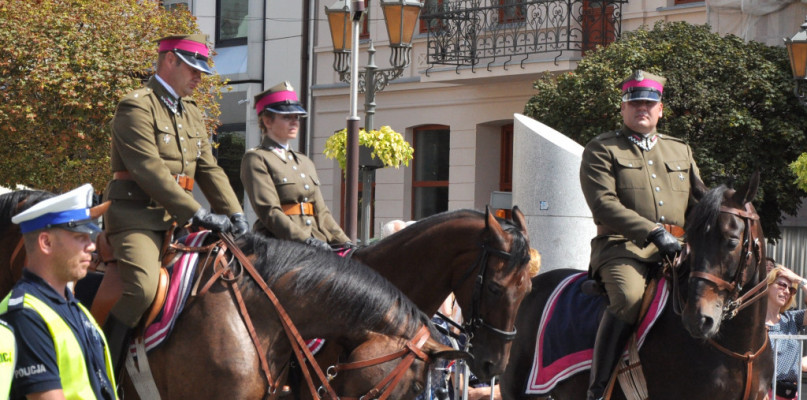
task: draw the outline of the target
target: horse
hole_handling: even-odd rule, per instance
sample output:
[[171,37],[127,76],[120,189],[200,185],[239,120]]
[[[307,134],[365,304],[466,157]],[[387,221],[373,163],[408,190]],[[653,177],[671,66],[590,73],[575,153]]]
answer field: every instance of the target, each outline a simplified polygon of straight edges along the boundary
[[5,255],[0,257],[0,298],[4,298],[10,291],[16,281],[21,277],[25,256],[25,252],[22,245],[20,229],[18,225],[11,223],[11,218],[19,212],[26,204],[35,203],[43,199],[54,196],[51,192],[25,189],[13,191],[0,195],[0,233],[0,254]]
[[[699,181],[694,182],[693,196],[700,200],[687,217],[686,232],[688,253],[681,258],[686,258],[670,278],[681,277],[679,284],[672,287],[670,297],[639,352],[639,356],[650,399],[720,400],[725,399],[764,399],[773,378],[773,360],[765,326],[766,303],[764,299],[766,270],[764,266],[764,237],[759,219],[751,202],[756,194],[760,176],[756,172],[748,182],[735,190],[722,186],[709,190]],[[514,342],[508,365],[500,383],[504,399],[544,398],[525,393],[536,347],[536,331],[547,299],[559,282],[580,270],[556,269],[533,277],[533,291],[527,296],[518,314],[516,326],[521,333]],[[585,370],[558,383],[550,393],[554,400],[585,399],[589,376]],[[613,398],[625,398],[619,385],[615,385]],[[679,317],[674,303],[686,302]]]
[[[462,356],[451,349],[436,342],[430,337],[436,333],[428,317],[384,278],[359,263],[300,244],[266,238],[256,234],[245,234],[235,245],[246,257],[246,262],[220,263],[225,258],[209,256],[225,247],[219,243],[205,247],[209,252],[205,262],[197,271],[199,282],[206,282],[203,295],[192,297],[176,322],[171,335],[147,356],[157,393],[162,399],[183,398],[215,399],[220,398],[258,399],[274,393],[280,385],[293,348],[279,310],[260,286],[261,281],[267,284],[302,337],[322,337],[341,344],[350,352],[359,348],[365,354],[399,354],[359,368],[349,370],[332,380],[329,391],[323,381],[323,397],[358,397],[371,394],[375,397],[398,399],[414,398],[425,386],[426,363],[434,358]],[[122,389],[126,396],[140,397],[126,374]],[[242,272],[246,264],[254,265],[257,276]],[[230,268],[233,273],[220,280],[222,268]],[[14,215],[6,210],[0,210],[0,215]],[[243,303],[246,313],[242,313],[238,303]],[[238,293],[228,288],[239,286]],[[252,328],[247,328],[246,320],[251,321]],[[7,202],[15,207],[20,201]],[[379,381],[378,376],[391,377]],[[393,362],[400,357],[402,363]]]
[[465,332],[470,338],[472,359],[468,362],[472,371],[480,380],[485,381],[504,372],[512,341],[516,335],[515,319],[518,308],[531,287],[528,268],[529,260],[529,242],[524,214],[515,206],[512,213],[514,220],[497,220],[487,209],[485,213],[468,209],[439,213],[421,220],[375,243],[357,250],[353,257],[374,269],[400,289],[427,315],[433,315],[452,291],[455,295],[465,321]]

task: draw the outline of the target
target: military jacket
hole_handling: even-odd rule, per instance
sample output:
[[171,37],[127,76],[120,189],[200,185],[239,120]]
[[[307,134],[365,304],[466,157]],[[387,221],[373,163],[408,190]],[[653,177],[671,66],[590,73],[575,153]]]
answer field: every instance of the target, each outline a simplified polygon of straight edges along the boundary
[[647,243],[647,235],[661,223],[684,226],[686,213],[694,204],[691,194],[691,179],[700,176],[690,147],[680,139],[661,134],[657,134],[657,142],[649,151],[645,151],[627,138],[635,133],[625,127],[619,131],[604,133],[590,141],[583,152],[580,174],[581,187],[596,224],[611,232],[595,237],[592,241],[592,255],[591,266],[595,269],[604,263],[615,258],[633,258],[648,262],[660,260],[656,247]]
[[[311,236],[331,244],[341,244],[349,240],[332,216],[323,199],[320,189],[320,182],[317,176],[314,164],[309,158],[302,154],[291,150],[284,150],[275,142],[264,136],[261,145],[247,151],[242,160],[240,176],[250,202],[258,217],[253,230],[268,236],[287,240],[304,241]],[[312,203],[315,215],[286,215],[280,205],[301,203],[302,202]]]
[[184,190],[176,181],[173,175],[182,174],[192,177],[209,202],[216,213],[229,215],[243,211],[223,170],[217,165],[204,125],[201,112],[194,101],[189,97],[176,101],[163,85],[152,76],[145,86],[126,95],[119,103],[111,125],[112,131],[111,164],[112,171],[127,171],[131,174],[132,180],[112,180],[106,188],[105,198],[113,201],[105,217],[105,228],[111,233],[133,229],[143,229],[159,231],[168,229],[174,220],[181,226],[186,224],[201,206],[193,197],[191,191]]

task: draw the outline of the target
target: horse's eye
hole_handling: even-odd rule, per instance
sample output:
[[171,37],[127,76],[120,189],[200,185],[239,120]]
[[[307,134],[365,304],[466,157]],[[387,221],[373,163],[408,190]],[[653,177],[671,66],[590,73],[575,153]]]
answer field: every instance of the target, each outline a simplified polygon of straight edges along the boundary
[[740,244],[740,240],[735,238],[734,238],[727,240],[726,244],[729,249],[734,249]]
[[502,286],[495,283],[490,283],[488,286],[488,290],[494,295],[496,296],[500,296],[504,293],[504,288]]

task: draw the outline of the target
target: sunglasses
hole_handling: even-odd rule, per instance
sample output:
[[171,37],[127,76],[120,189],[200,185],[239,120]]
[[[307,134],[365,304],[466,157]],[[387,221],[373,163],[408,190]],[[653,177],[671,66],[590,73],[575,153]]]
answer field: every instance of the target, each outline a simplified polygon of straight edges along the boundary
[[777,286],[781,289],[786,290],[788,290],[790,294],[791,295],[795,294],[796,290],[797,289],[788,284],[780,281],[776,281],[775,284]]

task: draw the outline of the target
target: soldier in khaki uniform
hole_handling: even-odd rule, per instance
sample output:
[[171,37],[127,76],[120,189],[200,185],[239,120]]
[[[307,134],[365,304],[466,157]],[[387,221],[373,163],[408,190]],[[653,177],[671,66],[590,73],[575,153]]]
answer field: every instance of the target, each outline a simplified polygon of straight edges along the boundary
[[253,230],[270,237],[298,241],[330,250],[330,244],[339,245],[348,243],[349,239],[336,222],[325,204],[319,188],[320,184],[313,162],[306,156],[291,149],[288,142],[296,137],[299,129],[299,118],[306,115],[306,111],[302,108],[290,83],[285,81],[255,96],[255,105],[263,135],[261,145],[246,152],[241,164],[241,179],[249,199],[258,217]]
[[683,233],[686,212],[694,205],[690,196],[691,180],[699,175],[690,147],[680,139],[657,133],[656,125],[663,112],[661,99],[665,78],[638,70],[622,84],[621,111],[624,125],[620,130],[599,135],[587,144],[583,154],[580,171],[581,186],[598,228],[597,235],[591,242],[590,273],[601,278],[610,303],[602,318],[596,337],[588,395],[588,399],[601,399],[611,373],[631,334],[639,313],[649,267],[660,262],[663,257],[671,257],[681,250],[680,238]]
[[[103,221],[124,283],[123,295],[113,308],[104,328],[108,338],[117,370],[121,365],[124,343],[128,341],[130,328],[135,327],[156,294],[162,243],[166,232],[175,221],[181,227],[188,223],[211,230],[241,234],[249,228],[238,200],[226,176],[213,155],[201,112],[191,97],[203,74],[210,74],[206,35],[166,36],[159,40],[159,53],[156,72],[144,87],[128,94],[120,101],[112,122],[111,163],[113,178],[106,188],[105,198],[112,201]],[[216,213],[204,209],[193,197],[192,190],[196,184],[201,190]]]

